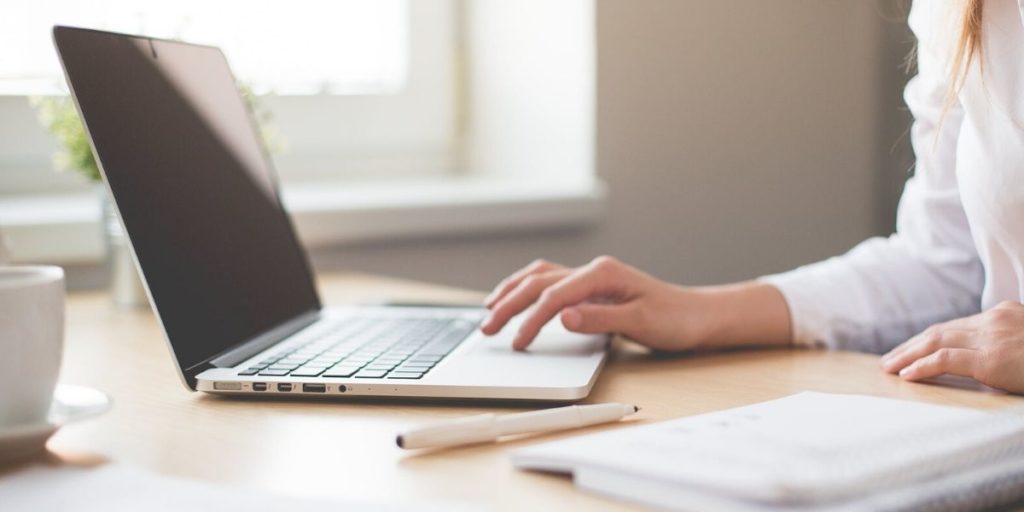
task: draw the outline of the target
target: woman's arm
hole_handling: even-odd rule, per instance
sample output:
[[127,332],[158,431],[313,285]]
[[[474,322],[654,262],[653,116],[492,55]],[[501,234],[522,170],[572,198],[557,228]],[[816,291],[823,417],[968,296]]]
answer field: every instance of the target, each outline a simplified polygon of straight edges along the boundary
[[[574,270],[543,263],[523,270],[499,286],[488,305],[494,310],[492,319],[483,326],[484,332],[495,333],[515,314],[537,303],[515,345],[524,348],[544,322],[561,313],[563,323],[572,328],[578,320],[584,332],[617,331],[660,349],[721,344],[781,344],[791,340],[802,345],[819,345],[881,353],[938,322],[979,312],[983,273],[961,202],[956,174],[956,151],[963,114],[958,103],[947,107],[948,71],[942,61],[943,42],[935,40],[936,22],[945,11],[943,0],[915,0],[910,23],[919,40],[918,74],[906,88],[906,101],[915,118],[911,137],[917,158],[916,175],[907,182],[899,208],[897,233],[890,237],[870,239],[843,256],[751,283],[715,288],[682,288],[664,284],[638,271],[604,258]],[[591,304],[596,300],[614,304]]]
[[918,39],[918,72],[905,90],[905,100],[915,120],[910,134],[917,162],[914,175],[906,184],[899,206],[896,233],[890,237],[868,240],[845,255],[789,273],[764,279],[778,286],[787,299],[793,315],[794,339],[799,344],[811,344],[881,353],[906,340],[932,324],[979,312],[984,276],[961,201],[956,168],[958,142],[964,114],[957,100],[948,104],[949,70],[945,63],[948,5],[943,0],[914,0],[909,22]]
[[711,287],[683,287],[664,282],[607,256],[603,256],[582,267],[570,268],[540,260],[514,274],[500,284],[485,302],[491,313],[481,326],[485,334],[494,334],[501,330],[512,317],[530,308],[512,342],[515,349],[525,349],[542,327],[557,315],[570,331],[586,333],[616,332],[650,347],[661,350],[748,345],[775,346],[789,344],[791,337],[786,301],[774,286],[757,282]]

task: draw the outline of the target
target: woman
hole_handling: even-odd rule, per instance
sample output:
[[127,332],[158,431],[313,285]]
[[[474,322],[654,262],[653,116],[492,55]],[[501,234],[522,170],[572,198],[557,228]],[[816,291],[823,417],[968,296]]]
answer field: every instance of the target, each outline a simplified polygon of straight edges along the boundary
[[915,118],[911,137],[917,157],[916,174],[906,185],[899,209],[896,235],[867,240],[843,256],[751,282],[715,287],[683,287],[665,283],[606,256],[574,269],[539,260],[502,281],[485,302],[492,314],[481,327],[486,334],[498,333],[514,315],[529,309],[513,344],[524,350],[545,323],[557,315],[569,330],[588,333],[617,332],[650,347],[663,350],[744,345],[779,345],[820,346],[883,353],[882,368],[912,382],[945,374],[966,375],[995,388],[1024,394],[1024,255],[1024,0],[915,0],[909,22],[918,39],[918,73],[906,89],[905,99]]

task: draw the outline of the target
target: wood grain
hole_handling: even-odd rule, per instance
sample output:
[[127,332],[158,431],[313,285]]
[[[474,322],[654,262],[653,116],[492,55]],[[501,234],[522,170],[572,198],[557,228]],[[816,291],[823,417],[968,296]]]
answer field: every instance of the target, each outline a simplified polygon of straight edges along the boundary
[[[396,432],[421,423],[487,411],[513,411],[519,409],[478,403],[365,401],[282,401],[220,398],[187,391],[180,382],[153,316],[147,311],[115,310],[104,293],[73,294],[68,301],[67,344],[61,381],[104,389],[115,398],[115,408],[102,418],[63,429],[49,442],[51,457],[75,463],[101,463],[106,460],[143,466],[164,473],[287,494],[375,499],[407,503],[443,500],[481,504],[497,510],[551,509],[619,510],[627,507],[574,491],[570,479],[515,471],[507,461],[509,450],[532,442],[576,434],[556,434],[446,451],[414,454],[397,449],[393,440]],[[1022,403],[1021,398],[990,392],[903,382],[879,371],[877,357],[853,353],[791,350],[722,352],[666,357],[652,356],[630,344],[618,343],[614,355],[588,402],[615,401],[640,404],[644,410],[628,423],[645,423],[753,403],[807,390],[867,394],[981,408],[993,408]],[[326,304],[349,304],[388,300],[477,302],[483,294],[355,274],[322,277],[321,290]],[[586,430],[592,432],[624,425],[611,425]]]

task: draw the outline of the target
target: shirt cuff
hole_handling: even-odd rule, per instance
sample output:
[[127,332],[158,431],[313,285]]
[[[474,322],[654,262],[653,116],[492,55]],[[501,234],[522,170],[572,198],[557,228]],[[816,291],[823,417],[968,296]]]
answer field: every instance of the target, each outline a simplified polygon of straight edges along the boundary
[[807,280],[806,272],[798,269],[793,271],[759,277],[756,281],[769,284],[777,288],[786,300],[789,312],[793,339],[793,344],[800,347],[817,348],[827,347],[828,318],[821,312],[816,310],[815,306],[817,302]]

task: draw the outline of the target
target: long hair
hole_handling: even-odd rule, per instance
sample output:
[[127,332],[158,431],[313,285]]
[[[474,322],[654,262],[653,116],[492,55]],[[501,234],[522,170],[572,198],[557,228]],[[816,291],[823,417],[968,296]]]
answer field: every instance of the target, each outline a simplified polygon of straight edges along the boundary
[[984,62],[981,56],[983,49],[982,44],[983,0],[963,0],[963,8],[957,40],[952,59],[950,89],[949,93],[952,98],[957,94],[965,79],[969,69],[975,58],[979,58],[982,67]]

